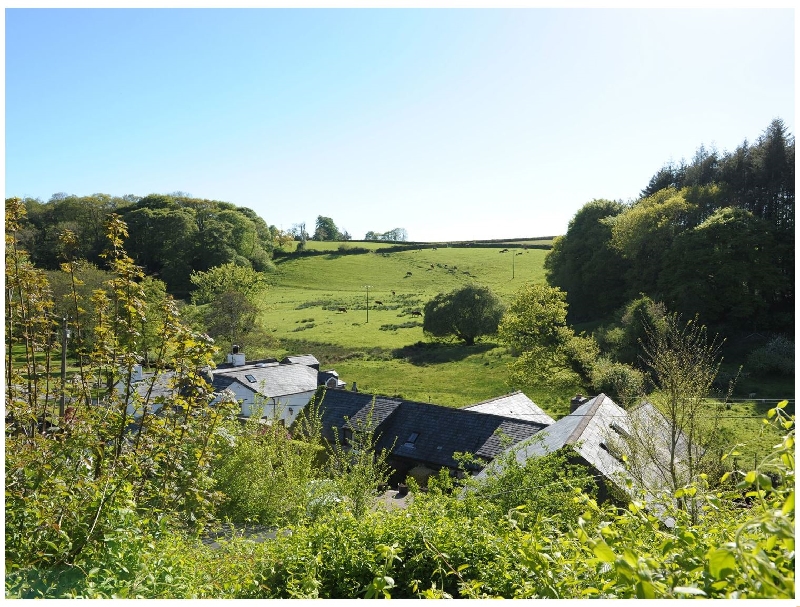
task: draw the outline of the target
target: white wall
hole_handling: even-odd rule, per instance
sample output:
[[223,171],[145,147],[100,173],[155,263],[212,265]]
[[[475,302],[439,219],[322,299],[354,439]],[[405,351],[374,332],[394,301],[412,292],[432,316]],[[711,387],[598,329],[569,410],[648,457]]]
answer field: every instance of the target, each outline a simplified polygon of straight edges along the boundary
[[[249,417],[260,412],[260,417],[276,421],[282,420],[287,427],[293,423],[302,409],[308,404],[314,394],[315,390],[284,396],[267,398],[257,394],[241,384],[235,382],[227,388],[234,393],[235,399],[241,403],[241,415]],[[291,414],[288,409],[292,409]]]

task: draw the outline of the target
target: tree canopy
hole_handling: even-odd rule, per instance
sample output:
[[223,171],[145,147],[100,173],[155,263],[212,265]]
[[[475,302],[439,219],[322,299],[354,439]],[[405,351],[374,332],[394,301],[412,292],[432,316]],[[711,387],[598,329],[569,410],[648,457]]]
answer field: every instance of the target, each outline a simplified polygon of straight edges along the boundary
[[469,345],[473,345],[478,337],[495,333],[504,309],[500,301],[487,287],[468,285],[447,293],[437,295],[425,305],[424,311],[423,332],[435,337],[454,336]]
[[557,238],[545,262],[548,283],[566,290],[571,320],[583,322],[604,319],[625,303],[644,294],[683,314],[700,316],[700,320],[718,330],[794,332],[794,138],[780,119],[774,120],[753,145],[746,141],[730,154],[701,146],[690,163],[666,164],[652,178],[639,199],[627,204],[593,200],[577,212],[564,236]]
[[105,245],[104,226],[110,214],[116,211],[129,228],[125,244],[128,253],[146,274],[156,276],[165,282],[170,293],[180,297],[188,296],[192,288],[190,277],[191,271],[203,271],[228,263],[251,267],[257,271],[268,271],[272,268],[271,253],[280,235],[275,226],[270,226],[252,210],[221,201],[193,198],[181,193],[169,194],[152,194],[142,198],[134,196],[114,197],[103,193],[82,197],[57,193],[46,203],[33,199],[24,199],[27,215],[21,224],[20,240],[29,250],[32,261],[43,269],[56,270],[64,250],[58,236],[67,229],[76,234],[76,243],[71,254],[102,267],[106,266],[101,254]]

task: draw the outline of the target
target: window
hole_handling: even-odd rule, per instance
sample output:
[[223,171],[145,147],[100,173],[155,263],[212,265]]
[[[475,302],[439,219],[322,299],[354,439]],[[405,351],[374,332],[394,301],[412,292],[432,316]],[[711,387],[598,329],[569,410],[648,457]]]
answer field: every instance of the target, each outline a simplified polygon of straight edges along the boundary
[[244,376],[250,383],[254,383],[257,381],[255,377],[251,374],[248,374]]
[[415,432],[413,432],[406,441],[403,446],[409,448],[414,448],[415,443],[419,435]]

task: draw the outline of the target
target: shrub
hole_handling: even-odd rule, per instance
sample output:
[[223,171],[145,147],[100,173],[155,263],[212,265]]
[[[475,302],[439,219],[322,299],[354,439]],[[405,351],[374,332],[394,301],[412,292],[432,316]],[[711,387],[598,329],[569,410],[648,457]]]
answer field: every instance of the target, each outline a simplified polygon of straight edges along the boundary
[[747,362],[747,366],[751,372],[757,375],[785,375],[789,376],[794,374],[794,343],[782,335],[773,338],[764,346],[753,351],[748,358]]
[[599,357],[591,369],[591,382],[594,389],[608,395],[623,406],[627,406],[644,393],[645,377],[642,372],[626,364],[613,361],[606,357]]

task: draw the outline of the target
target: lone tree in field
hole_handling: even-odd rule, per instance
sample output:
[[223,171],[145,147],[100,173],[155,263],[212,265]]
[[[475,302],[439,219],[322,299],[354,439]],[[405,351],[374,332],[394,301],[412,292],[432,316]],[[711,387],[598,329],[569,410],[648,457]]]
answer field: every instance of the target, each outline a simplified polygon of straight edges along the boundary
[[479,336],[495,334],[504,310],[501,301],[486,287],[469,285],[445,294],[439,294],[425,305],[423,327],[425,333],[434,337],[446,337],[453,336],[463,341],[468,345],[473,345]]

